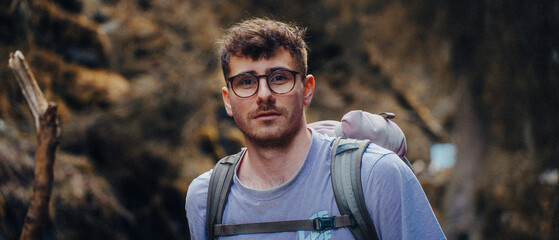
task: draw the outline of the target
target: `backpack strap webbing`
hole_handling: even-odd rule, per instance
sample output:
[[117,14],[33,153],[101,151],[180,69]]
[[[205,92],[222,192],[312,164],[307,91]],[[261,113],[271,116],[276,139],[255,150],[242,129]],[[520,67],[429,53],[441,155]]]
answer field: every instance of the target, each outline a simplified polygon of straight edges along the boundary
[[232,181],[236,164],[239,161],[245,150],[244,149],[238,153],[222,158],[215,166],[211,175],[208,188],[208,192],[206,210],[206,231],[209,239],[214,239],[214,224],[221,224],[222,220],[223,211],[226,204],[229,191],[233,181]]
[[331,177],[333,189],[337,205],[341,215],[350,215],[355,224],[349,228],[355,239],[378,239],[375,227],[366,207],[363,195],[363,191],[361,181],[361,164],[362,156],[370,141],[368,140],[358,140],[352,139],[338,138],[333,142],[331,165]]
[[214,225],[214,232],[215,236],[227,236],[252,233],[269,233],[282,232],[306,230],[309,231],[319,231],[319,232],[342,227],[348,227],[352,225],[350,215],[341,215],[343,216],[325,217],[319,217],[312,219],[280,221],[266,222],[250,223],[238,224],[226,224],[228,225],[220,224]]

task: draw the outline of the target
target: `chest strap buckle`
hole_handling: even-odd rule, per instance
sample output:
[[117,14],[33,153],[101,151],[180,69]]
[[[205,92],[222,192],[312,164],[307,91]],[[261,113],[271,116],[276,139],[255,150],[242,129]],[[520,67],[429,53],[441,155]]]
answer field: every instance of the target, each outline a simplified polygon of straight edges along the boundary
[[333,217],[318,217],[314,219],[313,222],[314,231],[323,231],[330,230],[335,228],[335,218]]

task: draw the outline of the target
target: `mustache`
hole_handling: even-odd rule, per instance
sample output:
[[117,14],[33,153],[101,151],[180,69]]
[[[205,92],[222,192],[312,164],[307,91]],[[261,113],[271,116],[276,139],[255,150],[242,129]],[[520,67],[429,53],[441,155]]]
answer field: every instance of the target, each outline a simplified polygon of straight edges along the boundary
[[286,110],[282,108],[278,108],[275,104],[267,104],[265,105],[259,105],[258,108],[255,109],[250,111],[248,115],[250,117],[248,118],[253,118],[259,115],[261,112],[265,112],[272,111],[283,115],[286,111]]

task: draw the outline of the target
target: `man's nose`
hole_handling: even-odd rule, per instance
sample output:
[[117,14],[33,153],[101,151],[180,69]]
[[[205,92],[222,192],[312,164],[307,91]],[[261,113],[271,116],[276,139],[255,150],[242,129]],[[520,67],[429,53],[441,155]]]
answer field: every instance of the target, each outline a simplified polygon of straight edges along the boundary
[[259,88],[257,91],[258,103],[267,103],[271,101],[275,101],[273,94],[270,89],[268,85],[266,77],[261,77],[257,80],[261,82],[259,82]]

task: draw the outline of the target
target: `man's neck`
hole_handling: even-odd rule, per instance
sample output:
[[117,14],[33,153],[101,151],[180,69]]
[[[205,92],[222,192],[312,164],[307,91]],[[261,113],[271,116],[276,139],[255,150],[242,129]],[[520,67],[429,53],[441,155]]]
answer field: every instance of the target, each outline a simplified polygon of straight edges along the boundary
[[312,140],[312,133],[305,127],[298,132],[293,139],[290,144],[280,148],[265,148],[261,147],[257,144],[253,144],[247,141],[247,151],[240,164],[238,172],[239,178],[244,185],[251,188],[263,190],[273,188],[279,186],[293,178],[303,163],[305,159]]

